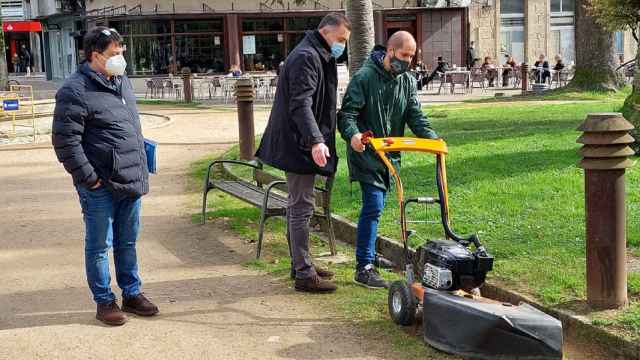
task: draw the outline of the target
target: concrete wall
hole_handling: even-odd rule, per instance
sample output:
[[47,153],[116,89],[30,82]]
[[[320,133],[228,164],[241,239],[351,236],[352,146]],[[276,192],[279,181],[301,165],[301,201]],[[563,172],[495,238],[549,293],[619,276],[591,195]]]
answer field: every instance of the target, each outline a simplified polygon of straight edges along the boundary
[[548,38],[549,32],[550,11],[549,7],[550,5],[549,0],[527,0],[525,3],[525,58],[530,64],[534,63],[540,54],[549,54]]
[[34,1],[36,0],[31,0],[32,10],[36,14],[34,17],[39,16],[37,17],[49,16],[57,13],[56,4],[56,0],[42,0]]
[[469,8],[469,41],[474,41],[478,57],[483,58],[486,56],[498,57],[500,49],[499,27],[500,23],[498,8],[499,10],[499,2],[494,6],[483,6],[474,2]]

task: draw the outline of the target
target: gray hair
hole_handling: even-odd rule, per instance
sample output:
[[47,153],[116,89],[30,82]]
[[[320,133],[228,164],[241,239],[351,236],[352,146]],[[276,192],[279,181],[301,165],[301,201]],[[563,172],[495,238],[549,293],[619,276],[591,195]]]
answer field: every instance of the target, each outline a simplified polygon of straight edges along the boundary
[[337,26],[344,25],[351,32],[351,23],[349,19],[342,13],[333,12],[328,14],[323,18],[318,26],[318,29],[321,29],[326,26]]

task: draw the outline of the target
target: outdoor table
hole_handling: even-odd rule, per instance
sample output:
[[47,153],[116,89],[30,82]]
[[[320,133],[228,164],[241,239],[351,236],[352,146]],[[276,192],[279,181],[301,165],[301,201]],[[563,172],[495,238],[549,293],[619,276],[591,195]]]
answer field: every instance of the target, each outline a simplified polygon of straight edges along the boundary
[[440,94],[442,88],[444,83],[448,82],[447,79],[451,83],[450,90],[452,95],[454,93],[454,89],[453,76],[456,75],[462,75],[467,79],[462,84],[466,95],[467,84],[469,84],[471,79],[471,71],[466,70],[462,69],[462,70],[458,69],[445,71],[444,74],[443,80],[440,84],[440,86],[438,90],[438,94]]

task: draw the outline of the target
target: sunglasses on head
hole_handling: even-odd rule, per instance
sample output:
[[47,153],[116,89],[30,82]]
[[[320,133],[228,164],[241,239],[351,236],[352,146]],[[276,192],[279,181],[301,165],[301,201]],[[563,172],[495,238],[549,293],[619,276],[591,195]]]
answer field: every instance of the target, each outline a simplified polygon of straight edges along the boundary
[[102,34],[109,37],[110,36],[114,33],[118,35],[120,35],[119,34],[116,29],[112,28],[108,29],[105,29],[101,31]]

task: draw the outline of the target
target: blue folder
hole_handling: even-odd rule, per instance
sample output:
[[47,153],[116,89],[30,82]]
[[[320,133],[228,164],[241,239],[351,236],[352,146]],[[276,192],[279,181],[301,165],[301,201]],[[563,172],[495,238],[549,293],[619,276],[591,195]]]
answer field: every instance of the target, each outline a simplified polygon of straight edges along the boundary
[[145,151],[147,159],[148,169],[149,173],[156,174],[157,172],[157,161],[156,152],[157,144],[155,141],[145,138],[144,141]]

